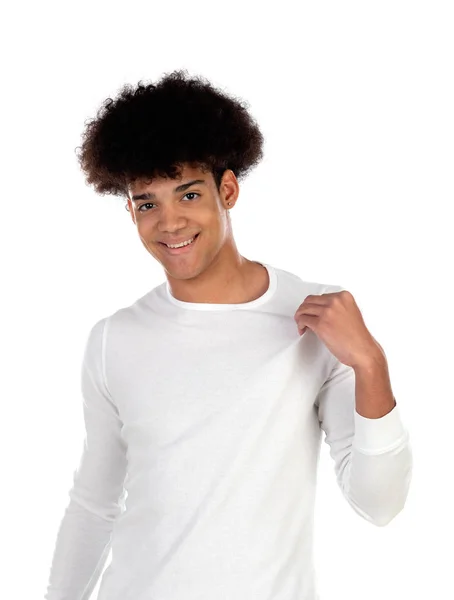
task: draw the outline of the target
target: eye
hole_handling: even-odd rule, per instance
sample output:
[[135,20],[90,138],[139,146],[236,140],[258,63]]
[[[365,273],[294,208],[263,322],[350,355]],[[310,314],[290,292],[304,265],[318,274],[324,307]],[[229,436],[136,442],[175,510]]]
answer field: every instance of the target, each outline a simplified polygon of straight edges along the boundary
[[[140,209],[145,206],[154,206],[154,204],[152,203],[145,203],[141,205],[140,205],[137,210],[141,212],[147,212]],[[183,198],[189,195],[201,196],[200,195],[200,194],[193,192],[188,192]]]
[[200,194],[193,192],[189,192],[184,196],[183,197],[183,198],[189,195],[201,196],[200,195]]

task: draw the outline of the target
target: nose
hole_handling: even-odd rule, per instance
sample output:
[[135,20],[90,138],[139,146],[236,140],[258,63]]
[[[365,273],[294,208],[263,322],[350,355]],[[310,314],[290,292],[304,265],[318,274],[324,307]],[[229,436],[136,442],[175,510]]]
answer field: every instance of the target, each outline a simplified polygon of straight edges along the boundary
[[168,206],[163,206],[159,207],[158,223],[157,227],[160,232],[170,232],[172,233],[181,229],[187,228],[187,218],[183,216],[180,212],[179,207],[170,205]]

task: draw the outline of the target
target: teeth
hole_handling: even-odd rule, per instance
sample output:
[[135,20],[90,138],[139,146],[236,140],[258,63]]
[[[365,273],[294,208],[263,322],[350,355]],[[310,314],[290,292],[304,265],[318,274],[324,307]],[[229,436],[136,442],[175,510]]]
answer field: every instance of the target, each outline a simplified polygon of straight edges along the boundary
[[194,237],[189,240],[177,245],[171,245],[165,244],[170,248],[177,248],[185,246],[191,243],[194,239]]

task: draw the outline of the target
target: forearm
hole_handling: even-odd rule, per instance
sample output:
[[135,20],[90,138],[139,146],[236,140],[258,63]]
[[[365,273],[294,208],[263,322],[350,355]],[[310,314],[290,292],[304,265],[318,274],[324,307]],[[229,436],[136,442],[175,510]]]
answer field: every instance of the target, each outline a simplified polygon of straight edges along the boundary
[[374,419],[383,417],[387,414],[397,405],[392,391],[387,361],[383,351],[379,349],[377,351],[368,355],[361,364],[354,366],[355,378],[355,390],[356,410],[358,414],[364,417]]
[[58,532],[49,579],[45,595],[45,600],[88,600],[98,580],[105,565],[110,548],[110,540],[113,526],[113,522],[101,518],[96,515],[85,510],[72,500],[65,512]]
[[380,351],[369,355],[361,364],[354,367],[355,375],[355,401],[356,405],[355,426],[355,435],[348,471],[347,486],[349,501],[355,509],[367,519],[381,525],[388,523],[403,508],[408,494],[412,468],[412,454],[407,433],[404,429],[398,412],[391,412],[397,405],[392,391],[387,361],[380,346]]

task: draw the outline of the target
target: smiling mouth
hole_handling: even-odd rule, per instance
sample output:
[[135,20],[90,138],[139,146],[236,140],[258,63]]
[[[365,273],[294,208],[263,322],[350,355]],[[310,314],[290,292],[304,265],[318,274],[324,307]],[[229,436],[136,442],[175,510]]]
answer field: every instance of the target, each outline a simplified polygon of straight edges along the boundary
[[[169,249],[172,250],[180,250],[178,249],[180,248],[184,248],[187,246],[189,246],[194,243],[199,236],[201,234],[197,233],[196,234],[193,238],[191,244],[186,244],[186,246],[180,246],[177,248],[171,248]],[[164,242],[158,242],[167,248],[169,248]]]
[[194,236],[193,241],[189,244],[176,248],[171,248],[166,244],[162,242],[159,242],[159,244],[163,245],[166,250],[173,254],[178,253],[178,251],[186,250],[190,248],[194,245],[200,234],[201,233],[199,233]]

